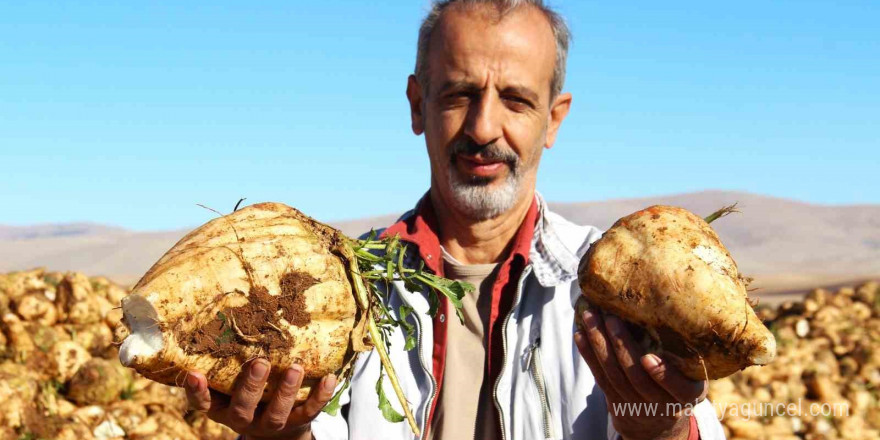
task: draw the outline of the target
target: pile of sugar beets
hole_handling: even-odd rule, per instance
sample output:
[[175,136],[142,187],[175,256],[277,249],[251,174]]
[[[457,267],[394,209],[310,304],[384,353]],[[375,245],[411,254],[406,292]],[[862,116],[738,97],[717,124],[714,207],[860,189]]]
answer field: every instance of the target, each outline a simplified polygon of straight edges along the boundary
[[119,304],[128,291],[102,277],[88,277],[80,273],[58,273],[38,269],[0,275],[0,412],[0,440],[45,439],[81,440],[132,439],[230,440],[235,438],[235,433],[197,413],[186,414],[187,403],[182,389],[154,382],[122,366],[118,360],[118,342],[126,333]]
[[709,394],[729,438],[756,439],[836,439],[871,440],[880,438],[880,282],[870,281],[854,287],[842,287],[834,292],[824,289],[814,289],[801,300],[784,302],[777,307],[757,306],[757,313],[775,335],[778,345],[777,360],[765,368],[750,368],[726,378],[710,382]]

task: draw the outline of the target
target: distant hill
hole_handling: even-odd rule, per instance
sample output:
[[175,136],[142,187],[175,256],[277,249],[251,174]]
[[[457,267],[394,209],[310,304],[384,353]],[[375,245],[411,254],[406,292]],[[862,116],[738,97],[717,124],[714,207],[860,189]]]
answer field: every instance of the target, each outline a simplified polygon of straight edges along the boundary
[[16,226],[0,225],[0,241],[13,240],[32,239],[46,237],[63,237],[87,235],[96,235],[108,233],[121,233],[126,231],[121,228],[91,223],[66,223],[64,224],[48,224],[28,226]]
[[736,260],[742,273],[756,278],[754,285],[760,293],[785,292],[821,286],[828,286],[880,277],[880,205],[820,205],[747,193],[722,191],[705,191],[694,193],[646,198],[550,205],[553,209],[576,223],[594,225],[604,229],[610,227],[616,219],[652,204],[665,204],[683,207],[702,216],[708,215],[722,206],[736,203],[741,213],[731,215],[713,223],[713,227]]
[[[593,225],[605,229],[620,217],[653,204],[669,204],[683,207],[704,216],[724,205],[737,202],[742,213],[729,216],[712,224],[736,259],[742,272],[756,278],[754,286],[759,288],[758,293],[780,292],[880,277],[880,205],[828,206],[739,192],[705,191],[694,193],[646,198],[577,203],[550,203],[550,208],[576,223]],[[85,223],[22,227],[0,226],[0,272],[42,266],[55,270],[76,270],[96,275],[105,275],[125,284],[131,284],[187,231],[134,232],[114,227]],[[397,218],[397,214],[332,223],[351,237],[373,228],[387,226]]]

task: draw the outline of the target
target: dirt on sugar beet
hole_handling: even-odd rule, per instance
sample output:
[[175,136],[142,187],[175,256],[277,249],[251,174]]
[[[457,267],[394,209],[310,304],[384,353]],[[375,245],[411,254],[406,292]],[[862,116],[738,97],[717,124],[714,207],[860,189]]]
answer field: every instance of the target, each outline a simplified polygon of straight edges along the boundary
[[310,275],[298,272],[289,272],[282,277],[280,284],[281,292],[281,297],[270,297],[277,300],[279,306],[283,312],[283,316],[290,324],[300,327],[307,325],[312,319],[306,310],[305,298],[301,293],[318,283],[319,281]]
[[252,287],[248,294],[248,304],[218,312],[214,319],[187,335],[179,335],[184,351],[190,354],[209,354],[215,357],[227,357],[245,353],[245,347],[260,346],[264,351],[290,348],[293,344],[290,335],[282,330],[281,318],[294,326],[301,327],[311,323],[311,317],[307,310],[303,292],[320,281],[310,275],[299,272],[290,272],[281,277],[280,286],[281,294],[277,296],[269,294],[268,290],[263,286]]

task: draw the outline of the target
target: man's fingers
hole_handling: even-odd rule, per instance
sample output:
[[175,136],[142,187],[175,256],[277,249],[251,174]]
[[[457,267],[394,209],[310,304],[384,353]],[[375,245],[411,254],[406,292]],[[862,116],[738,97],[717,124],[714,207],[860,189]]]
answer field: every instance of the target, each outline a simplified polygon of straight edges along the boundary
[[641,365],[639,361],[643,354],[643,350],[638,345],[622,320],[612,315],[605,315],[605,325],[619,365],[626,375],[635,391],[645,400],[651,402],[670,402],[674,401],[673,397],[664,389],[656,383]]
[[612,346],[604,330],[604,325],[601,317],[597,314],[590,311],[584,311],[582,317],[584,321],[586,337],[602,369],[605,373],[608,379],[609,385],[614,388],[619,396],[626,402],[641,402],[645,400],[633,388],[618,362]]
[[642,357],[641,361],[642,365],[655,382],[665,389],[666,391],[680,403],[685,404],[694,404],[705,398],[708,389],[706,381],[697,381],[687,378],[677,369],[669,365],[659,357],[653,354],[649,354]]
[[228,406],[229,402],[229,397],[209,389],[207,383],[207,379],[202,373],[196,372],[190,372],[185,379],[184,386],[188,403],[188,409],[196,411],[205,412],[209,418],[222,424],[225,420],[225,410]]
[[255,359],[238,376],[227,413],[227,419],[229,426],[238,431],[245,429],[253,421],[255,409],[260,401],[268,378],[270,366],[266,359]]
[[209,389],[211,404],[207,414],[211,419],[222,423],[221,419],[225,420],[226,412],[231,400],[231,397],[225,394]]
[[602,390],[610,401],[615,402],[623,401],[617,393],[615,389],[611,386],[601,366],[583,332],[579,331],[574,334],[574,338],[576,346],[581,355],[587,363],[593,373],[594,378],[597,384]]
[[283,430],[287,424],[289,418],[298,392],[302,384],[303,370],[301,366],[294,365],[281,376],[273,396],[260,417],[259,425],[264,430],[277,432]]
[[194,372],[189,372],[185,379],[185,390],[189,409],[194,411],[207,412],[211,407],[211,399],[207,384],[207,380],[202,373]]
[[293,418],[297,419],[297,423],[304,424],[314,419],[332,398],[337,382],[335,375],[331,374],[326,376],[312,389],[308,398],[303,404],[295,409]]

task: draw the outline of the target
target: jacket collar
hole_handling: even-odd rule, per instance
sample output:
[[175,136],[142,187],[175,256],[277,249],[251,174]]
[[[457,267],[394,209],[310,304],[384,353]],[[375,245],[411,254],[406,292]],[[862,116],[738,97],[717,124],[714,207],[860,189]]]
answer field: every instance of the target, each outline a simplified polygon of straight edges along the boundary
[[[530,254],[534,273],[539,283],[544,287],[550,287],[569,282],[577,278],[577,272],[580,260],[577,249],[582,245],[583,237],[563,237],[562,230],[567,222],[556,214],[551,212],[540,194],[536,192],[536,198],[539,211],[535,227]],[[566,243],[575,247],[573,251]]]
[[[533,271],[539,283],[546,288],[576,279],[579,258],[564,242],[558,231],[561,220],[549,211],[546,203],[541,195],[536,191],[535,199],[523,224],[515,237],[511,256],[519,255],[533,266]],[[439,275],[443,275],[442,255],[438,235],[435,212],[427,192],[419,201],[413,209],[403,214],[397,222],[382,232],[383,236],[398,234],[402,240],[412,243],[417,246],[419,255],[427,268]],[[525,226],[531,224],[535,226],[531,229]]]

